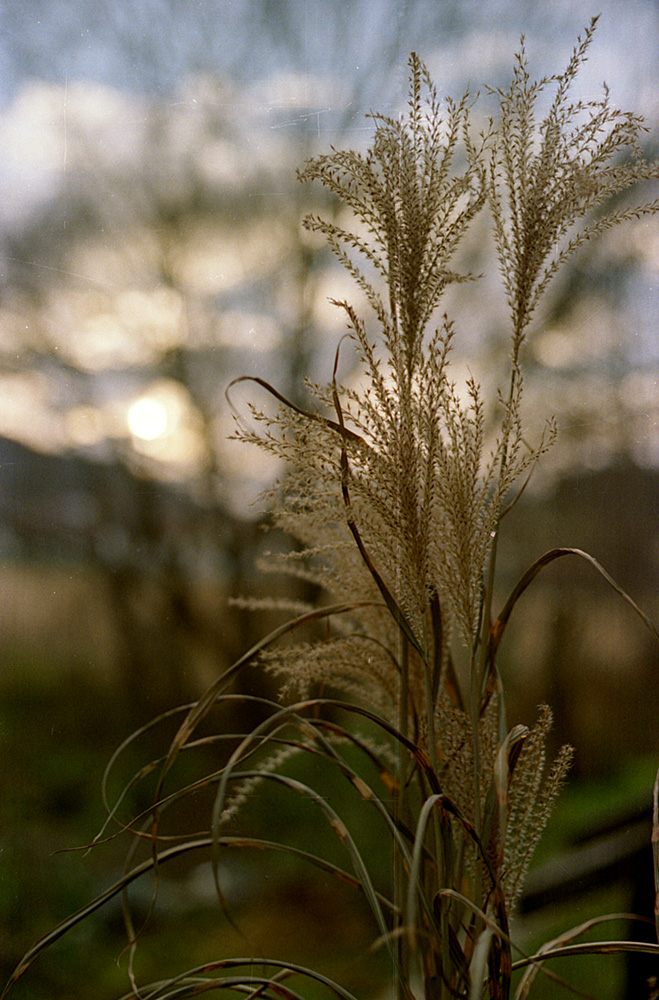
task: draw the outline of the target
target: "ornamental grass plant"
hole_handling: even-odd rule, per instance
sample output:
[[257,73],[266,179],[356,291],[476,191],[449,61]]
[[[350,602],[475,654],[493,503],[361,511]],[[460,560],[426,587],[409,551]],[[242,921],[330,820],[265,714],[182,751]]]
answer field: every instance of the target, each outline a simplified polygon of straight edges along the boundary
[[[274,956],[210,957],[203,965],[146,985],[138,982],[136,957],[144,930],[131,916],[130,884],[155,875],[152,908],[158,907],[158,873],[173,859],[206,853],[212,861],[219,914],[233,920],[223,884],[223,858],[242,847],[286,855],[349,888],[371,911],[373,950],[382,954],[390,971],[388,995],[400,1000],[531,997],[538,975],[553,976],[549,959],[559,955],[659,947],[622,941],[581,942],[582,925],[529,956],[511,938],[511,924],[531,858],[571,764],[571,746],[547,758],[552,711],[544,705],[530,724],[509,726],[497,653],[518,600],[537,575],[555,560],[568,556],[588,561],[656,636],[654,626],[590,555],[577,549],[553,548],[528,568],[501,607],[494,607],[498,539],[508,512],[557,433],[552,421],[538,428],[524,409],[524,351],[545,293],[555,275],[584,244],[612,227],[657,211],[659,202],[631,203],[620,196],[658,173],[641,155],[642,119],[612,107],[607,90],[597,100],[572,99],[572,89],[594,35],[594,20],[577,43],[562,74],[533,81],[522,43],[508,88],[488,91],[499,111],[480,131],[473,126],[474,100],[442,100],[419,56],[410,56],[408,106],[400,118],[374,114],[372,142],[365,152],[335,149],[308,162],[299,178],[325,186],[335,211],[305,219],[353,278],[365,312],[349,301],[335,301],[347,324],[327,385],[307,383],[308,406],[297,405],[259,377],[248,380],[275,401],[268,413],[255,405],[236,421],[238,437],[282,459],[285,474],[267,495],[271,519],[297,543],[270,566],[305,583],[317,602],[262,602],[288,617],[250,649],[193,704],[168,713],[178,726],[160,758],[147,762],[113,801],[105,787],[108,819],[95,844],[120,833],[132,837],[125,876],[30,948],[1,994],[4,998],[43,950],[115,896],[123,895],[131,995],[162,1000],[213,992],[290,1000],[309,995],[356,1000],[348,988],[321,972]],[[460,339],[460,319],[445,312],[446,292],[459,283],[478,297],[480,277],[460,268],[459,259],[473,220],[481,213],[489,220],[508,317],[506,377],[493,397],[471,376],[461,383],[453,373],[452,349]],[[296,798],[314,807],[326,826],[331,849],[245,833],[245,809],[263,797],[287,810]],[[257,662],[278,681],[281,698],[237,694],[232,686],[242,667]],[[256,707],[260,720],[250,732],[225,732],[212,725],[220,708],[228,718],[237,702]],[[384,877],[362,835],[364,809],[379,844],[386,842],[391,866]],[[207,828],[180,830],[187,803],[208,796]],[[135,789],[148,780],[154,784],[149,806],[134,814],[125,807]],[[340,380],[345,351],[358,361],[358,377]],[[212,753],[217,766],[194,771],[197,752]],[[313,778],[322,772],[334,775],[331,798]]]

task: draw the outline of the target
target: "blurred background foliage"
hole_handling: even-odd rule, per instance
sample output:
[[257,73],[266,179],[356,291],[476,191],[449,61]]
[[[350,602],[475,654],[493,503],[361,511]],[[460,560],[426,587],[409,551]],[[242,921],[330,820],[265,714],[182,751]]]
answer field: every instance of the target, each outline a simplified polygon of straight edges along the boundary
[[[29,942],[121,869],[120,853],[81,865],[77,855],[43,861],[54,850],[87,842],[103,818],[98,789],[104,763],[118,741],[157,712],[193,698],[270,624],[229,605],[229,596],[283,588],[281,580],[260,580],[254,565],[261,549],[284,543],[262,533],[259,493],[280,470],[229,439],[233,418],[224,391],[238,374],[261,375],[298,402],[304,399],[303,378],[327,380],[344,321],[327,299],[360,296],[299,221],[308,210],[336,210],[296,180],[296,168],[332,144],[362,147],[371,135],[370,109],[396,114],[405,92],[407,55],[416,48],[443,92],[455,95],[505,83],[523,31],[534,75],[562,70],[577,35],[596,11],[558,0],[539,5],[527,0],[113,0],[98,5],[86,0],[1,0],[0,5],[0,433],[0,963],[7,974]],[[644,220],[616,231],[582,253],[556,286],[529,346],[527,396],[531,432],[556,413],[560,439],[504,525],[502,598],[532,559],[556,544],[585,548],[659,622],[659,336],[659,220]],[[586,566],[553,566],[525,597],[501,657],[512,698],[510,719],[529,719],[544,699],[556,708],[557,736],[577,746],[575,778],[601,781],[605,773],[625,774],[659,753],[659,655],[635,618]],[[599,0],[602,17],[581,84],[584,94],[597,94],[606,79],[614,103],[647,116],[647,155],[655,155],[659,125],[659,5],[653,0]],[[490,277],[458,289],[449,306],[458,312],[455,367],[495,384],[505,332],[501,294]],[[105,995],[95,958],[75,986],[76,944],[21,996],[80,996]],[[477,222],[466,265],[491,274],[491,248],[484,236]],[[117,954],[113,913],[92,932]],[[632,778],[614,785],[623,808],[640,793]],[[243,411],[247,392],[239,385],[230,398]],[[258,690],[263,682],[251,673],[242,680],[246,690]]]

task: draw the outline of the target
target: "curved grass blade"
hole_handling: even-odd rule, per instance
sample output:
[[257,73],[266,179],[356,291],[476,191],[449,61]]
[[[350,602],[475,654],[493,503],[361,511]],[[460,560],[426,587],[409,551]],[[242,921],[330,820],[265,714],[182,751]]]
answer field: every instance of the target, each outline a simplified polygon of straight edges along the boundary
[[[60,922],[49,932],[41,938],[28,950],[15,968],[0,995],[0,1000],[4,1000],[8,993],[40,954],[75,926],[120,893],[129,885],[154,867],[153,858],[149,858],[132,869],[91,901]],[[176,845],[159,854],[158,863],[164,863],[183,854],[202,847],[208,847],[211,842],[210,837],[202,841],[191,841]]]
[[344,438],[368,448],[366,441],[359,435],[342,424],[334,421],[318,413],[304,410],[288,399],[264,379],[258,376],[243,375],[235,378],[230,382],[225,392],[225,396],[233,412],[236,413],[229,397],[229,391],[235,385],[242,382],[252,382],[259,385],[286,407],[299,415],[330,428]]
[[569,555],[573,555],[585,560],[598,572],[612,589],[631,607],[659,643],[659,633],[654,625],[631,597],[623,590],[594,557],[581,549],[569,547],[559,547],[546,552],[530,566],[517,583],[491,629],[490,642],[490,656],[492,661],[497,651],[512,612],[516,603],[541,570],[557,559]]
[[[213,810],[212,832],[218,843],[228,784],[234,778],[253,777],[279,781],[311,797],[326,815],[332,827],[344,843],[350,855],[355,871],[362,882],[364,892],[373,912],[382,937],[386,940],[393,966],[403,995],[407,994],[406,980],[399,956],[392,946],[387,926],[374,894],[371,879],[360,853],[346,827],[321,796],[307,785],[276,774],[264,774],[260,771],[235,773],[234,768],[244,763],[245,759],[251,755],[255,746],[259,746],[268,736],[291,721],[297,721],[301,710],[307,710],[316,705],[334,705],[370,718],[410,749],[416,759],[421,758],[422,752],[383,720],[371,713],[332,699],[316,699],[284,708],[262,723],[235,749],[220,780]],[[428,768],[430,785],[436,785],[437,780],[429,761],[423,756],[423,768]],[[222,898],[218,877],[218,857],[216,853],[213,861],[218,897]]]
[[[639,941],[618,940],[614,941],[602,941],[570,945],[563,947],[557,947],[543,954],[543,961],[553,958],[591,954],[611,955],[625,953],[645,954],[659,956],[659,944],[648,943]],[[535,961],[537,957],[533,956],[529,961]],[[521,961],[526,964],[525,960]]]
[[[144,995],[144,1000],[165,1000],[165,997],[186,996],[180,993],[162,994],[162,988],[173,988],[178,984],[183,984],[185,980],[201,977],[206,973],[246,968],[244,975],[204,982],[211,988],[240,988],[240,992],[251,991],[256,987],[257,995],[261,995],[258,987],[271,988],[276,991],[281,981],[280,976],[297,975],[309,979],[326,987],[341,1000],[359,1000],[352,993],[338,983],[319,972],[302,965],[271,959],[259,961],[258,965],[278,969],[278,973],[270,977],[256,975],[254,969],[255,964],[254,959],[240,958],[228,958],[207,963],[193,968],[180,976],[156,985],[157,992]],[[126,994],[119,1000],[134,1000],[134,994]]]
[[138,784],[142,777],[146,777],[150,773],[162,762],[164,758],[159,758],[142,767],[129,782],[125,783],[118,798],[112,807],[109,802],[108,787],[110,775],[117,761],[127,748],[143,735],[164,720],[183,712],[189,712],[193,707],[195,703],[189,703],[169,710],[160,714],[149,722],[135,730],[121,742],[112,754],[104,770],[101,785],[102,800],[108,815],[100,831],[92,841],[90,847],[102,842],[104,832],[110,823],[115,819],[116,813],[123,800],[134,785]]
[[409,871],[409,877],[405,920],[407,933],[412,937],[412,943],[415,944],[415,936],[418,925],[417,914],[417,899],[421,898],[430,920],[434,924],[434,916],[431,904],[425,897],[421,881],[421,865],[424,852],[424,842],[430,818],[434,809],[438,807],[440,811],[440,828],[450,839],[450,829],[446,830],[447,815],[444,806],[446,798],[443,794],[433,794],[425,801],[419,813],[414,839],[414,843],[411,864]]
[[484,808],[483,826],[481,835],[483,843],[489,846],[488,855],[496,858],[500,867],[502,863],[508,812],[508,792],[511,778],[524,743],[530,733],[528,727],[518,724],[511,729],[500,746],[494,764],[494,773],[488,791]]
[[[433,808],[440,807],[443,813],[452,815],[460,824],[477,849],[492,881],[495,894],[501,895],[498,885],[497,876],[488,853],[474,826],[464,815],[458,806],[446,795],[442,793],[431,795],[425,802],[420,812],[415,836],[409,887],[407,911],[406,915],[408,926],[413,926],[416,922],[415,890],[420,883],[419,872],[420,874],[421,849],[430,816]],[[470,900],[468,906],[476,915],[481,916],[482,911]],[[450,890],[441,888],[437,891],[440,896],[446,894],[454,895]],[[454,897],[464,901],[466,898],[458,894]],[[506,927],[501,926],[502,934],[508,933]],[[503,922],[507,925],[507,920]]]
[[359,608],[378,606],[380,602],[365,601],[342,602],[311,610],[285,622],[273,630],[256,643],[237,660],[215,681],[192,707],[172,741],[167,757],[164,771],[168,770],[181,747],[218,697],[234,678],[241,668],[251,661],[262,651],[296,628],[337,615],[346,614]]
[[[153,858],[148,858],[133,868],[87,904],[62,921],[46,935],[36,941],[19,962],[0,995],[0,1000],[4,1000],[16,983],[40,955],[79,923],[101,908],[113,898],[119,895],[131,884],[154,869]],[[335,877],[340,881],[356,889],[361,889],[361,881],[354,875],[322,857],[293,846],[259,838],[226,835],[222,837],[222,846],[231,849],[253,849],[261,851],[273,851],[288,854],[310,864]],[[194,851],[211,849],[216,840],[211,836],[205,836],[177,844],[159,852],[158,859],[159,866]],[[381,907],[392,910],[392,903],[386,896],[374,890]]]
[[[625,953],[639,953],[659,956],[659,944],[625,940],[616,940],[574,943],[574,938],[603,922],[614,920],[639,920],[636,914],[616,913],[597,917],[567,932],[545,945],[532,956],[526,956],[513,963],[513,971],[543,964],[548,959],[592,954],[611,955]],[[524,1000],[528,993],[518,993],[523,984],[519,983],[517,1000]]]
[[[589,920],[563,933],[542,946],[536,956],[559,946],[566,945],[598,925],[612,920],[633,919],[633,915],[625,914],[607,914]],[[515,1000],[527,1000],[533,983],[539,972],[547,973],[542,960],[535,960],[527,956],[528,960],[533,963],[527,967],[515,993]],[[522,963],[516,963],[517,968]]]
[[477,938],[470,966],[470,979],[469,1000],[482,1000],[483,994],[483,988],[486,981],[486,970],[495,935],[494,927],[486,926]]
[[213,978],[186,976],[179,980],[176,986],[167,981],[157,984],[151,993],[145,996],[143,990],[138,994],[134,992],[125,996],[133,1000],[137,995],[143,1000],[181,1000],[199,996],[213,991],[234,992],[249,998],[275,997],[279,1000],[305,1000],[302,994],[282,984],[282,976],[274,976],[269,979],[252,973],[248,984],[246,978],[237,976],[231,977]]
[[[365,800],[372,802],[390,828],[390,832],[397,838],[399,849],[405,851],[405,845],[384,803],[377,794],[343,758],[320,733],[320,729],[326,729],[335,737],[351,744],[367,757],[378,771],[386,789],[391,790],[393,778],[375,752],[356,735],[337,724],[321,718],[294,718],[290,720],[298,724],[311,740],[320,744],[321,749],[311,744],[268,734],[267,743],[305,752],[317,754],[338,766]],[[156,807],[161,813],[174,803],[220,780],[224,768],[219,768],[171,792],[132,817],[128,823],[122,823],[115,817],[120,830],[102,839],[99,834],[90,845],[73,849],[87,851],[126,832],[151,837],[135,829],[136,825],[145,821]],[[279,704],[263,697],[239,694],[230,694],[219,697],[219,703],[247,702],[269,707],[277,712],[282,708]],[[189,742],[182,748],[182,752],[191,751],[199,746],[226,740],[249,740],[252,734],[224,733]],[[159,758],[146,765],[133,776],[122,791],[120,799],[147,773],[151,773],[165,758]],[[185,835],[176,837],[183,840]]]
[[[302,720],[304,729],[312,731],[310,737],[321,744],[322,752],[305,744],[299,744],[301,748],[313,753],[318,753],[322,757],[337,766],[364,800],[372,804],[384,821],[390,834],[395,842],[394,849],[400,852],[405,862],[409,866],[411,862],[406,845],[399,828],[385,804],[371,787],[354,768],[350,766],[331,744],[317,730],[325,727],[323,720]],[[374,755],[358,740],[353,740],[347,731],[336,725],[331,725],[331,733],[366,751],[369,758],[380,770],[381,764]]]
[[[309,712],[312,716],[304,720],[305,724],[310,723],[330,729],[334,724],[324,720],[315,718],[312,714],[323,708],[339,709],[349,715],[354,715],[368,720],[403,746],[410,754],[415,763],[422,771],[433,794],[442,792],[438,777],[432,768],[428,755],[412,740],[405,736],[389,721],[376,713],[360,705],[351,703],[335,698],[313,698],[304,700],[293,705],[282,708],[278,707],[278,714],[282,719],[285,714],[302,716],[303,712]],[[273,718],[260,724],[245,740],[253,739],[257,731],[261,732]],[[357,738],[348,734],[351,740]]]
[[[255,778],[278,783],[310,799],[321,811],[345,847],[372,909],[381,933],[387,933],[387,927],[366,865],[358,848],[347,827],[337,813],[322,795],[306,783],[286,775],[257,769],[234,771],[228,766],[226,772],[222,776],[213,812],[213,824],[212,833],[217,844],[221,843],[219,832],[223,804],[225,800],[226,788],[229,780],[242,780]],[[214,868],[217,874],[217,856],[214,860]]]
[[[4,1000],[10,991],[39,955],[87,917],[98,910],[111,899],[120,894],[133,882],[149,871],[156,870],[159,865],[194,850],[212,847],[218,843],[218,835],[216,831],[211,837],[205,837],[179,843],[159,852],[134,867],[91,901],[61,922],[47,934],[41,938],[28,950],[14,970],[0,995],[0,1000]],[[368,720],[397,740],[408,750],[418,765],[424,772],[433,792],[439,792],[438,780],[425,753],[411,741],[403,736],[386,720],[365,708],[336,699],[311,699],[283,711],[295,714],[306,710],[313,711],[324,706],[340,709]],[[375,891],[378,906],[390,907],[391,903]],[[344,611],[350,610],[354,605],[339,605],[326,610],[332,615],[338,606]],[[257,841],[247,841],[243,838],[237,838],[235,842],[251,846],[258,846]],[[274,845],[276,849],[292,851],[292,847]],[[221,837],[225,845],[230,845],[230,838]],[[345,873],[347,881],[356,877]],[[314,855],[303,855],[312,861]],[[344,878],[340,872],[336,871],[337,877]],[[212,698],[218,697],[216,689]],[[317,863],[323,866],[320,858]]]
[[[205,788],[210,784],[217,782],[222,772],[221,768],[184,785],[155,801],[131,817],[129,821],[123,822],[113,815],[106,820],[102,831],[94,837],[91,843],[79,847],[59,849],[55,854],[81,852],[88,853],[96,847],[109,842],[126,833],[152,840],[152,833],[144,833],[144,827],[138,830],[135,826],[152,816],[155,808],[160,813],[176,802]],[[115,810],[127,792],[138,783],[140,779],[163,763],[164,756],[151,762],[135,773],[122,791]],[[234,741],[244,734],[226,733],[187,743],[181,751],[193,750],[200,746],[213,742]],[[159,833],[158,840],[184,840],[190,834],[166,835]],[[104,836],[103,831],[112,819],[118,825],[118,830]],[[296,746],[292,741],[272,737],[268,742],[290,746]]]
[[[349,613],[359,607],[372,607],[376,602],[368,601],[342,602],[309,611],[285,622],[256,643],[228,668],[194,705],[186,716],[171,743],[163,763],[155,795],[156,802],[161,799],[164,782],[180,751],[196,727],[242,667],[249,662],[263,650],[291,631],[306,624],[322,620],[337,614]],[[157,843],[159,818],[157,806],[153,810],[152,834],[154,863],[157,864]]]
[[[240,780],[257,777],[278,783],[309,798],[320,810],[328,821],[331,828],[345,847],[352,863],[356,875],[376,921],[380,934],[387,939],[387,944],[394,969],[400,978],[403,974],[399,967],[397,955],[388,937],[388,928],[377,893],[374,887],[366,864],[348,828],[338,814],[321,794],[307,784],[294,778],[276,773],[266,773],[257,770],[236,772],[231,776]],[[220,889],[217,874],[217,854],[214,860],[214,870],[216,874],[216,884]]]
[[[213,781],[218,779],[221,769],[188,784],[166,796],[162,795],[162,783],[160,787],[161,797],[156,799],[146,808],[131,817],[128,822],[122,822],[117,816],[118,809],[131,790],[166,761],[166,754],[142,766],[124,785],[114,805],[110,805],[107,793],[107,786],[110,770],[114,765],[121,751],[149,727],[145,726],[129,736],[114,753],[104,772],[103,798],[108,814],[99,832],[90,843],[81,848],[66,849],[57,853],[65,853],[82,850],[86,852],[127,832],[138,833],[134,826],[153,814],[154,810],[161,811],[178,799],[188,794],[198,791]],[[276,710],[280,707],[278,703],[266,698],[247,694],[226,694],[217,696],[216,705],[225,704],[235,701],[265,706]],[[201,746],[244,738],[245,734],[227,732],[204,737],[198,740],[188,742],[181,748],[182,752],[195,749]],[[115,822],[119,829],[109,835],[104,834],[111,822]],[[191,706],[185,705],[164,714],[171,715],[188,710]],[[280,742],[272,736],[272,743]]]

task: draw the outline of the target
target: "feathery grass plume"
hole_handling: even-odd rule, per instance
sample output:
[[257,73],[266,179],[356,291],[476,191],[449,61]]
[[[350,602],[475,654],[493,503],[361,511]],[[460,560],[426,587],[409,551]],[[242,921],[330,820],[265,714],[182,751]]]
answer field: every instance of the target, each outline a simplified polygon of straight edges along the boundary
[[[458,147],[468,128],[468,99],[442,106],[423,64],[411,56],[409,114],[401,121],[378,115],[372,146],[365,154],[338,150],[309,162],[301,178],[321,181],[355,213],[359,233],[314,216],[306,220],[307,228],[324,233],[333,252],[355,278],[373,310],[380,331],[376,341],[369,336],[366,322],[347,301],[336,303],[346,312],[350,334],[363,366],[364,378],[360,388],[308,387],[322,410],[335,413],[337,420],[313,419],[284,405],[272,420],[254,412],[265,425],[265,435],[246,435],[286,460],[289,470],[283,499],[271,495],[278,523],[308,546],[329,589],[375,597],[378,593],[364,551],[406,623],[410,642],[423,659],[433,643],[430,609],[432,594],[438,597],[447,636],[456,628],[469,648],[479,624],[484,565],[504,495],[548,443],[543,439],[537,451],[523,451],[519,396],[503,406],[503,429],[491,455],[485,452],[485,404],[478,384],[471,378],[463,392],[450,380],[448,368],[454,325],[445,315],[433,330],[430,326],[447,285],[474,279],[451,268],[452,257],[486,197],[481,172]],[[322,544],[327,555],[318,565],[317,558]],[[357,532],[363,549],[355,549],[353,540]],[[380,277],[386,295],[375,285]]]
[[[320,182],[338,199],[345,213],[332,220],[308,216],[305,226],[322,235],[362,292],[373,316],[365,319],[348,300],[334,302],[344,313],[362,374],[357,385],[340,386],[336,370],[328,386],[307,385],[315,410],[292,407],[273,390],[281,405],[274,418],[252,411],[266,433],[243,435],[287,461],[286,481],[269,495],[276,522],[303,543],[310,573],[334,598],[349,595],[361,607],[321,641],[267,652],[267,664],[302,693],[318,680],[373,706],[426,754],[445,802],[455,812],[438,826],[444,861],[439,867],[456,886],[469,874],[472,884],[468,915],[450,926],[461,937],[467,967],[482,935],[500,925],[488,947],[506,963],[502,920],[519,898],[531,857],[568,769],[573,751],[564,747],[551,767],[545,768],[545,746],[552,713],[544,707],[534,728],[506,730],[503,690],[494,662],[497,645],[489,636],[497,535],[507,495],[551,444],[555,431],[550,422],[532,449],[524,436],[522,347],[538,304],[555,273],[580,246],[616,223],[658,210],[658,202],[606,211],[612,197],[657,174],[656,165],[644,163],[640,149],[641,119],[611,108],[607,90],[600,100],[570,102],[569,92],[593,38],[595,19],[577,44],[563,74],[532,82],[522,41],[509,90],[495,90],[501,114],[475,142],[470,134],[469,99],[441,102],[422,62],[411,55],[408,111],[399,119],[374,114],[374,138],[366,153],[338,149],[310,161],[299,177]],[[440,314],[442,295],[451,283],[478,280],[452,263],[473,218],[486,204],[490,210],[500,272],[510,311],[509,385],[488,401],[474,377],[459,386],[451,376],[451,347],[457,331],[453,319]],[[536,122],[537,99],[551,85],[556,90],[545,119]],[[447,887],[426,872],[427,884],[441,894]],[[495,413],[498,426],[493,442],[485,435]],[[446,952],[432,960],[446,970]],[[415,798],[408,786],[406,809]]]
[[548,822],[553,804],[563,785],[574,755],[573,747],[563,746],[549,770],[549,774],[545,774],[546,742],[552,723],[552,713],[548,706],[541,706],[538,720],[525,741],[510,785],[507,822],[504,841],[501,878],[509,907],[514,908],[519,899],[532,856],[541,834]]
[[[621,222],[657,212],[659,200],[610,210],[609,201],[638,184],[657,177],[657,163],[645,161],[640,139],[645,129],[641,116],[611,107],[609,91],[604,83],[602,96],[595,100],[570,100],[570,90],[586,58],[599,17],[594,17],[575,47],[564,73],[535,81],[531,79],[523,41],[516,58],[513,78],[508,90],[491,90],[499,100],[500,114],[487,133],[479,150],[471,149],[476,160],[485,159],[483,180],[492,214],[500,269],[511,313],[515,359],[537,306],[552,279],[573,253],[591,239]],[[549,112],[539,124],[536,120],[537,102],[545,90],[552,85],[556,88]]]

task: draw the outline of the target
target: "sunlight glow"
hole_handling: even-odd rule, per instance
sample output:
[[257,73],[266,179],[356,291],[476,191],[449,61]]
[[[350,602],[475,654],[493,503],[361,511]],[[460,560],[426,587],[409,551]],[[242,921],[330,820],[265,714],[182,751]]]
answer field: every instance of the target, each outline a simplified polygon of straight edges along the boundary
[[153,469],[159,477],[174,480],[198,474],[201,465],[207,460],[208,448],[203,421],[186,388],[174,380],[163,379],[153,384],[123,409],[123,429],[130,432],[133,451],[148,463],[155,463]]
[[128,410],[128,424],[131,434],[145,441],[152,441],[165,435],[168,430],[168,412],[165,404],[158,399],[148,396],[144,396],[134,402]]

